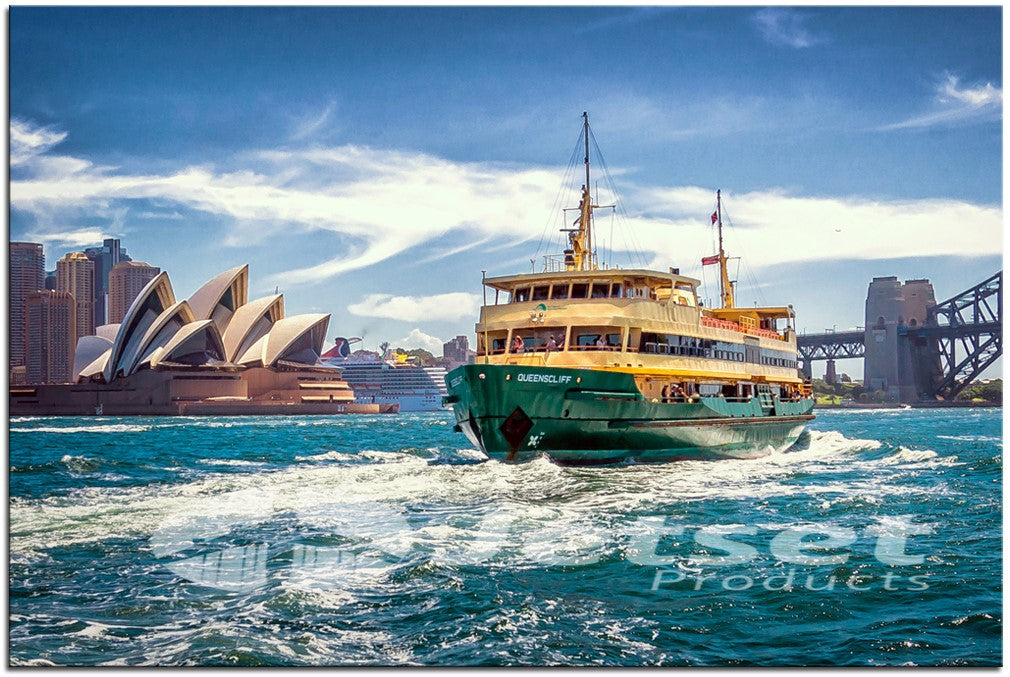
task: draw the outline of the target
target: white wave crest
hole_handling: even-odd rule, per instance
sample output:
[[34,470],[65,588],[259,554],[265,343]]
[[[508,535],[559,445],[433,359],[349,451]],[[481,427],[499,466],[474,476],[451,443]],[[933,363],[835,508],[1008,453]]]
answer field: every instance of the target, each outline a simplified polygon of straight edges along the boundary
[[257,461],[250,461],[238,459],[199,459],[198,463],[209,465],[218,465],[240,467],[261,467],[267,465],[267,462]]
[[999,437],[980,435],[937,435],[937,439],[943,439],[956,441],[977,442],[997,443],[1001,447],[1003,440]]
[[312,462],[333,461],[352,461],[357,459],[357,454],[345,452],[331,451],[312,455],[294,457],[296,461],[308,461]]
[[127,424],[113,424],[111,425],[75,426],[67,427],[62,427],[48,426],[29,428],[11,428],[10,433],[47,433],[64,434],[87,433],[116,433],[145,432],[154,428],[156,426],[149,425]]
[[99,463],[98,459],[91,458],[84,456],[77,456],[66,454],[59,461],[66,466],[69,471],[80,473],[89,472],[97,469]]

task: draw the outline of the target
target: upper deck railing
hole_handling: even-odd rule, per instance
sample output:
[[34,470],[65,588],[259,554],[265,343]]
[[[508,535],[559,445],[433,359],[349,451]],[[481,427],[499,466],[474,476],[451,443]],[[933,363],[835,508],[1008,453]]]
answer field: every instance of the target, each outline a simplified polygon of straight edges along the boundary
[[771,339],[785,341],[785,336],[773,331],[764,329],[743,327],[738,323],[727,320],[705,316],[701,316],[701,325],[715,328],[719,328],[731,331],[763,337]]

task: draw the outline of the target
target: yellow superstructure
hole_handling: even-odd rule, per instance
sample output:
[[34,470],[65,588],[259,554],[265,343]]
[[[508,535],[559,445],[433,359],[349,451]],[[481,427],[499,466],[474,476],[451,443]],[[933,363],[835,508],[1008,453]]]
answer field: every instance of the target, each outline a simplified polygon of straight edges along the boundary
[[789,307],[708,310],[697,305],[698,280],[677,274],[635,269],[615,269],[515,275],[485,279],[485,286],[495,291],[494,303],[483,306],[477,326],[478,362],[489,364],[517,364],[534,366],[577,367],[629,372],[658,383],[677,382],[696,388],[702,384],[734,387],[749,383],[801,384],[796,365],[796,336]]

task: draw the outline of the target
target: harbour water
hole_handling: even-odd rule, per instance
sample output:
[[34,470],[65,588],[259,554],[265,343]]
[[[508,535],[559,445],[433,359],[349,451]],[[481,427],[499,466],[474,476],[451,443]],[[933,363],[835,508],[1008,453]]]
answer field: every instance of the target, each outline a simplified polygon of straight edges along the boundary
[[103,665],[997,665],[1001,663],[1001,409],[821,411],[795,449],[760,460],[564,469],[541,459],[515,466],[484,461],[453,428],[448,413],[292,418],[13,418],[10,423],[10,653],[12,664]]

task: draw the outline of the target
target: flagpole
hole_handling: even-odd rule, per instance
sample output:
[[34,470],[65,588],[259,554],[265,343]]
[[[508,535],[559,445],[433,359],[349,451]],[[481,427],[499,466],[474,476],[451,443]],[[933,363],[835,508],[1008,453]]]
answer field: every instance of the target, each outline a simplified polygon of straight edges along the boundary
[[721,216],[721,189],[717,189],[717,208],[716,212],[717,216],[718,232],[718,250],[720,270],[720,294],[722,307],[726,307],[726,297],[724,283],[726,276],[725,257],[723,247],[722,225]]

